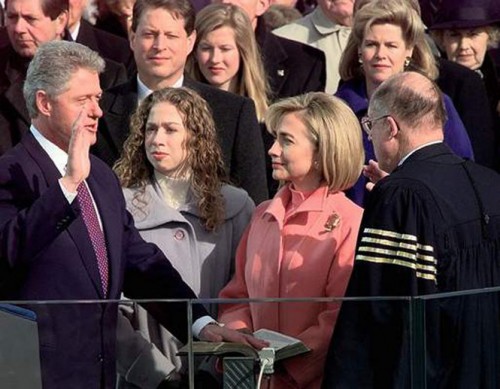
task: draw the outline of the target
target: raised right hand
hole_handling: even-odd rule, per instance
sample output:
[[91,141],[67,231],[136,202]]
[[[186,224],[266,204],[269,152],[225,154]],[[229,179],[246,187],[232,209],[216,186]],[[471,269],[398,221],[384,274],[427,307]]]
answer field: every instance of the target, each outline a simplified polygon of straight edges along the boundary
[[75,121],[72,126],[71,132],[71,136],[68,149],[68,159],[66,169],[66,173],[61,182],[68,191],[76,193],[78,185],[87,178],[90,173],[90,164],[89,151],[95,135],[90,133],[89,129],[85,128],[85,121],[87,117],[86,107],[84,107]]

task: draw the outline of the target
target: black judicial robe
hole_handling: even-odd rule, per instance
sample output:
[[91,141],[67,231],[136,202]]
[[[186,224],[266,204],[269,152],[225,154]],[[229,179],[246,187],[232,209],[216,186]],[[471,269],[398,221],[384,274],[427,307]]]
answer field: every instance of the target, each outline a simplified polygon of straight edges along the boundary
[[[379,182],[369,197],[360,231],[353,274],[348,287],[346,297],[375,296],[418,296],[489,287],[500,286],[500,176],[493,171],[454,155],[446,145],[439,143],[427,146],[415,152],[389,176]],[[343,302],[326,361],[323,388],[411,388],[411,355],[409,298],[389,301]],[[500,388],[500,325],[499,292],[456,297],[433,298],[425,302],[426,383],[428,388]]]

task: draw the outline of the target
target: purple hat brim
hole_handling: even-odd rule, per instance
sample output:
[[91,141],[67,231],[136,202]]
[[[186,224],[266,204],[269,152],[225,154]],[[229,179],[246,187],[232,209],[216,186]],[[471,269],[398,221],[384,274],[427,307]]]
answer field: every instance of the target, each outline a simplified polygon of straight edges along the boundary
[[491,20],[465,20],[449,21],[439,22],[432,25],[429,29],[432,30],[445,29],[449,30],[460,29],[468,29],[481,27],[493,25],[500,23],[500,19],[493,19]]

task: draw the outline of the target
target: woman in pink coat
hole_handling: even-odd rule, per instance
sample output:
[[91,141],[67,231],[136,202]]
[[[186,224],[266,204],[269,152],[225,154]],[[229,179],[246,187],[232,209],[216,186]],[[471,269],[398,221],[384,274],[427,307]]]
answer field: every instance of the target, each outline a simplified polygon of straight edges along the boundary
[[[340,297],[344,295],[351,272],[362,209],[346,198],[343,192],[356,182],[362,170],[364,155],[359,122],[348,106],[339,99],[323,93],[316,92],[283,100],[271,106],[266,116],[266,124],[276,139],[269,152],[273,168],[273,178],[284,184],[273,199],[263,203],[257,208],[237,250],[235,275],[220,294],[220,298],[285,298]],[[275,366],[275,373],[269,381],[269,388],[319,388],[327,349],[340,307],[338,300],[327,303],[309,302],[258,303],[221,305],[219,320],[230,328],[253,332],[264,327],[298,338],[311,349],[310,353],[288,359]]]

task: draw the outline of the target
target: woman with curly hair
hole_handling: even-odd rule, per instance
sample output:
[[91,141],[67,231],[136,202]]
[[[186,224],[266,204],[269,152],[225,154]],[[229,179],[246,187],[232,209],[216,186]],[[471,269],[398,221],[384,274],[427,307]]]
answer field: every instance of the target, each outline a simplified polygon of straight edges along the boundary
[[[145,240],[157,244],[181,275],[200,298],[215,298],[232,275],[236,247],[254,209],[254,204],[245,191],[225,184],[225,172],[220,148],[217,141],[215,126],[206,102],[194,92],[185,88],[166,88],[153,93],[142,102],[131,120],[131,132],[125,143],[122,156],[115,165],[115,170],[123,186],[128,209],[134,218],[135,225]],[[170,374],[174,375],[181,370],[181,361],[176,355],[179,343],[175,337],[149,317],[144,309],[137,307],[129,315],[130,323],[120,320],[117,350],[119,370],[124,377],[146,377],[157,386],[160,380]],[[161,352],[145,344],[134,330],[139,330],[148,337]],[[131,382],[141,387],[145,382]]]

